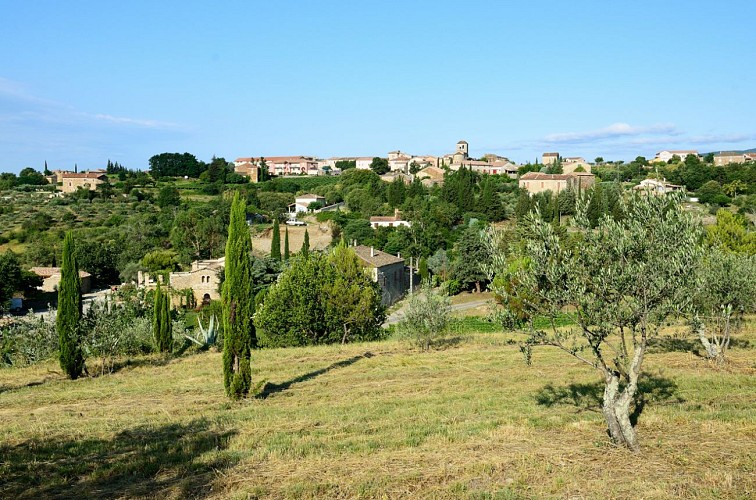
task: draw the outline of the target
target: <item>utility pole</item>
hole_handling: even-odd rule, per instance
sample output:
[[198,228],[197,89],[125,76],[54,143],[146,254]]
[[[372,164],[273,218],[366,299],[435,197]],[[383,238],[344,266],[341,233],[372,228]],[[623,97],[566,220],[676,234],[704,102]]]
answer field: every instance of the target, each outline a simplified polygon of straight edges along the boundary
[[410,258],[409,272],[410,286],[410,295],[414,294],[413,293],[413,265],[412,267],[413,262],[413,258],[411,255]]

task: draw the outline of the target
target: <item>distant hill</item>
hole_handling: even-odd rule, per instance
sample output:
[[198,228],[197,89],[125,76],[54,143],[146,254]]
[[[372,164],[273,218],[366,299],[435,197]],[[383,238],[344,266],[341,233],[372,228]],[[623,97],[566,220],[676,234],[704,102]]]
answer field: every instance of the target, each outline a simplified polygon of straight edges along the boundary
[[[720,152],[733,152],[737,154],[754,153],[756,153],[756,148],[750,148],[752,149],[742,150],[728,150],[724,149]],[[716,151],[711,152],[711,154],[719,154],[720,150]],[[701,156],[705,156],[710,153],[702,153]]]

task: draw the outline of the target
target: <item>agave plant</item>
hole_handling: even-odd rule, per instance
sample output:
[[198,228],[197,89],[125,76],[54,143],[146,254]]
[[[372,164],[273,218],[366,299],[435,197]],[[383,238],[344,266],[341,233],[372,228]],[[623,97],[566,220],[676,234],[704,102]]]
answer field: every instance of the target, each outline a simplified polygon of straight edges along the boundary
[[204,328],[199,317],[197,318],[200,334],[197,338],[189,335],[183,335],[189,340],[199,345],[201,348],[206,349],[215,344],[217,340],[217,329],[215,325],[216,318],[214,314],[210,318],[209,323],[207,328]]

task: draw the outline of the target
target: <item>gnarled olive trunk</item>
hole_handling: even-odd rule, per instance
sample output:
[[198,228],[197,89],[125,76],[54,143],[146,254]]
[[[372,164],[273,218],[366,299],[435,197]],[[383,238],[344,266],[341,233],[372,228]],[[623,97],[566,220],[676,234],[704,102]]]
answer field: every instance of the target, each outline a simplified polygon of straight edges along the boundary
[[630,419],[630,408],[638,389],[638,381],[646,345],[644,341],[635,348],[634,355],[627,376],[627,383],[624,388],[620,389],[620,375],[617,371],[605,370],[605,386],[602,405],[602,412],[606,420],[609,434],[613,442],[619,446],[624,446],[633,451],[639,451],[639,446],[636,433]]

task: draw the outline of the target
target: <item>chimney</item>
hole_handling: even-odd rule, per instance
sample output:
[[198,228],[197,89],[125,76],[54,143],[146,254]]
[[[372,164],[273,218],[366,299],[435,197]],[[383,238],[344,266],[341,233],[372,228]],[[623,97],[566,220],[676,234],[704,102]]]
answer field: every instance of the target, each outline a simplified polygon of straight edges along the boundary
[[401,258],[401,255],[399,251],[397,254],[398,259],[399,258]]
[[370,255],[371,257],[375,257],[375,252],[374,247],[371,246],[371,251]]
[[397,208],[395,208],[394,215],[395,219],[400,219],[400,210]]

